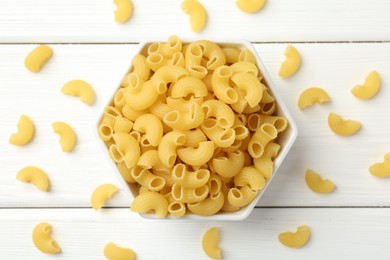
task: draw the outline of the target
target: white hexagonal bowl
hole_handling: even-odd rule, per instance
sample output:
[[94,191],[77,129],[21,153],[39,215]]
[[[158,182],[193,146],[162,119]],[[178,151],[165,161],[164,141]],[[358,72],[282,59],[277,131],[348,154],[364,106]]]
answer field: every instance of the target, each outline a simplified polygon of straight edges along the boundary
[[[282,163],[290,150],[296,139],[298,134],[298,129],[279,92],[278,89],[272,81],[267,71],[256,50],[255,50],[250,42],[243,40],[217,40],[209,39],[223,46],[229,46],[243,48],[247,48],[252,51],[255,56],[257,61],[257,65],[261,72],[267,84],[277,101],[277,114],[286,117],[289,123],[288,129],[284,131],[282,135],[279,139],[279,144],[282,146],[280,152],[274,162],[274,171],[272,177],[267,182],[265,187],[250,204],[242,208],[236,212],[223,212],[210,216],[200,216],[192,214],[187,214],[180,218],[168,216],[164,219],[178,220],[215,221],[238,221],[247,218],[262,196],[267,189]],[[108,157],[108,150],[103,141],[101,141],[97,134],[97,130],[102,118],[104,111],[102,111],[97,121],[95,128],[96,137],[107,157],[112,169],[113,174],[115,174],[121,183],[122,190],[126,195],[129,201],[129,205],[138,193],[137,189],[133,186],[125,181],[119,172],[115,163]],[[158,40],[151,40],[142,42],[139,44],[137,53],[143,53],[143,50],[152,43],[157,41],[164,42],[164,40]],[[107,105],[111,105],[116,91],[120,88],[120,84],[123,78],[118,80],[117,85],[118,87],[109,99]],[[154,214],[140,214],[143,218],[150,219],[161,219],[156,217]],[[183,43],[190,43],[199,39],[182,39]],[[123,75],[125,76],[131,67],[123,68]],[[132,64],[130,60],[128,64]]]

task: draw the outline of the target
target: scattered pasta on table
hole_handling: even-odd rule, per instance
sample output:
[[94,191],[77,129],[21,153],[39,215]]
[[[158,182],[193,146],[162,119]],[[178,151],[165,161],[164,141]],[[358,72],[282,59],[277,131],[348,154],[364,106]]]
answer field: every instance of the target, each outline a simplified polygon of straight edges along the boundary
[[105,204],[107,200],[111,198],[118,190],[118,189],[115,185],[111,184],[103,184],[99,186],[93,191],[93,192],[91,196],[91,203],[92,207],[96,210],[100,210]]
[[203,250],[207,256],[213,259],[220,259],[222,258],[221,254],[222,254],[221,250],[218,244],[219,242],[219,229],[216,227],[211,227],[213,228],[208,229],[203,236],[202,243]]
[[40,72],[41,70],[48,61],[52,56],[53,52],[52,48],[46,45],[39,45],[31,51],[30,52],[26,57],[24,63],[25,67],[30,71],[36,73]]
[[61,252],[61,248],[59,246],[56,241],[53,240],[51,236],[52,230],[52,228],[50,224],[43,222],[35,226],[33,230],[32,237],[33,242],[37,249],[38,249],[42,252],[48,254],[57,254]]
[[314,192],[323,194],[333,192],[336,187],[334,183],[327,179],[322,179],[321,176],[312,170],[308,169],[305,174],[305,180],[308,187]]
[[43,191],[48,191],[50,188],[50,183],[49,179],[47,175],[44,171],[37,167],[33,166],[29,166],[20,170],[16,176],[17,179],[23,182],[30,183],[32,184],[39,189]]
[[307,244],[310,238],[311,234],[310,228],[306,225],[303,225],[298,227],[296,232],[284,232],[279,234],[278,238],[280,242],[281,243],[287,247],[294,248],[298,248],[302,247]]
[[27,116],[26,115],[22,115],[19,119],[17,127],[18,127],[18,132],[11,135],[8,143],[18,146],[22,146],[28,144],[33,138],[35,133],[35,129],[33,121]]
[[134,251],[132,249],[128,248],[120,247],[113,243],[107,243],[104,248],[104,255],[107,259],[112,260],[134,260],[136,259],[136,255]]
[[383,178],[390,177],[390,153],[387,153],[384,157],[384,161],[379,163],[376,163],[370,166],[369,168],[369,172],[374,176],[379,178]]

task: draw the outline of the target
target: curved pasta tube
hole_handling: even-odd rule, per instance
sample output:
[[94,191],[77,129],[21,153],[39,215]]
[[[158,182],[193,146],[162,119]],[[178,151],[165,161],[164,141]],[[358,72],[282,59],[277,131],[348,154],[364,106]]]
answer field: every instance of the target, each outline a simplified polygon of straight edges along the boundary
[[225,129],[219,126],[215,118],[210,118],[205,120],[201,126],[202,131],[206,134],[206,135],[217,147],[221,147],[225,148],[229,147],[234,143],[235,139],[235,133],[234,129],[230,128]]
[[265,148],[268,143],[276,138],[278,133],[276,128],[272,124],[266,123],[256,130],[256,131],[251,138],[248,145],[248,151],[250,155],[254,158],[259,158],[263,155]]
[[135,181],[146,188],[151,191],[159,191],[164,187],[166,183],[165,179],[159,176],[157,176],[152,173],[144,166],[137,165],[131,169],[131,175]]
[[136,74],[142,79],[145,81],[148,79],[149,79],[150,73],[150,69],[147,64],[146,59],[147,58],[143,55],[139,54],[132,59],[132,68],[131,72]]
[[169,82],[170,83],[175,83],[180,79],[189,75],[186,69],[182,67],[176,66],[170,65],[172,66],[165,66],[157,70],[153,76],[152,75],[151,81],[154,87],[158,94],[163,94],[167,91]]
[[231,77],[233,76],[233,73],[231,68],[227,66],[221,66],[214,71],[212,75],[212,79],[211,85],[212,83],[212,89],[216,97],[223,102],[227,104],[233,104],[237,102],[239,97],[238,98],[238,93],[231,87],[229,82]]
[[179,202],[186,203],[196,203],[203,200],[208,196],[209,192],[209,188],[206,184],[200,187],[194,188],[186,188],[179,185],[175,183],[172,187],[172,193],[173,199],[174,199]]
[[33,49],[26,57],[24,63],[25,67],[30,71],[35,73],[39,72],[51,57],[53,53],[53,51],[51,47],[44,45],[40,45]]
[[50,184],[49,179],[47,175],[44,171],[37,167],[32,166],[28,166],[20,170],[16,176],[16,180],[17,179],[23,182],[32,183],[34,186],[43,191],[48,191],[50,187]]
[[206,163],[210,160],[213,155],[214,151],[214,143],[211,141],[204,141],[206,142],[201,142],[197,148],[191,147],[181,148],[177,150],[177,154],[181,160],[185,163],[189,165],[196,166],[200,166]]
[[172,178],[171,170],[169,167],[169,170],[161,171],[163,170],[157,171],[153,171],[153,173],[157,176],[159,176],[165,179],[166,183],[166,186],[160,192],[161,194],[164,189],[165,188],[172,187],[174,183],[173,179]]
[[199,44],[195,43],[190,43],[185,50],[184,55],[185,53],[185,63],[186,63],[185,67],[187,68],[191,66],[200,66],[203,54],[203,50]]
[[282,132],[287,129],[288,123],[288,122],[286,118],[281,116],[273,116],[261,115],[260,118],[261,124],[263,124],[267,123],[271,124],[277,129],[278,133]]
[[180,52],[175,52],[172,56],[171,58],[167,58],[162,55],[163,54],[158,53],[150,54],[147,58],[147,65],[149,66],[152,71],[156,71],[166,66],[173,65],[171,66],[185,67],[185,62],[184,55]]
[[271,115],[275,112],[276,108],[276,102],[270,102],[272,103],[268,103],[260,104],[261,108],[260,112],[262,113],[260,114],[267,115]]
[[140,149],[138,141],[132,136],[129,134],[120,133],[116,133],[112,135],[117,147],[123,154],[123,160],[128,168],[131,168],[136,165],[140,156]]
[[123,23],[127,21],[131,16],[133,11],[133,6],[131,0],[114,0],[114,3],[117,7],[117,11],[116,9],[114,13],[115,15],[115,21],[118,23]]
[[207,184],[209,186],[209,190],[210,196],[218,194],[221,190],[222,186],[222,182],[221,178],[217,174],[213,173],[210,176],[210,177]]
[[269,88],[265,87],[263,94],[263,96],[260,102],[261,103],[270,103],[275,102],[275,99],[273,95],[270,91]]
[[256,64],[256,58],[253,53],[249,49],[245,48],[246,49],[241,50],[240,54],[238,58],[239,62],[249,62],[255,64]]
[[217,44],[213,42],[206,40],[199,40],[195,42],[197,43],[196,44],[200,45],[203,50],[203,56],[206,57],[207,62],[206,63],[206,68],[209,70],[215,70],[226,63],[226,58],[224,53],[221,47]]
[[298,51],[294,46],[288,45],[284,53],[286,57],[285,61],[282,63],[278,72],[280,77],[285,78],[289,77],[296,73],[299,68],[301,64],[301,59],[300,55]]
[[19,120],[18,123],[17,128],[18,126],[18,132],[10,136],[9,143],[14,145],[21,146],[22,146],[29,143],[32,139],[34,137],[35,129],[34,125],[32,121],[28,116],[22,115]]
[[240,49],[235,47],[223,47],[222,49],[225,55],[226,59],[226,63],[229,64],[233,64],[237,62],[240,54]]
[[208,256],[213,259],[221,259],[221,250],[218,245],[219,241],[219,231],[217,227],[213,227],[209,229],[208,229],[204,235],[203,234],[202,244],[203,250],[207,256]]
[[138,165],[146,167],[148,169],[152,169],[158,171],[169,171],[170,169],[171,168],[167,167],[161,162],[158,150],[149,150],[143,153],[142,153],[137,163]]
[[132,121],[134,121],[140,116],[145,113],[147,113],[147,109],[139,111],[133,109],[129,106],[128,105],[124,105],[121,111],[122,111],[123,116],[128,119]]
[[175,217],[181,217],[185,215],[186,213],[186,207],[184,203],[174,201],[169,204],[168,209],[169,214]]
[[197,103],[199,107],[201,106],[203,102],[203,98],[202,97],[196,98],[192,96],[191,96],[189,100],[188,100],[185,98],[176,98],[168,97],[166,100],[167,104],[171,107],[172,110],[174,110],[182,112],[188,112],[191,106],[193,106],[193,103]]
[[370,166],[369,169],[370,173],[376,177],[382,178],[389,177],[390,175],[390,153],[389,153],[384,156],[384,161],[380,163],[376,163]]
[[233,126],[235,120],[235,116],[234,113],[230,107],[226,104],[225,103],[218,100],[208,100],[204,102],[203,102],[201,106],[205,116],[205,118],[215,117],[219,126],[223,128],[229,128]]
[[128,87],[123,87],[125,88],[121,88],[115,93],[114,98],[114,106],[120,109],[121,108],[126,104],[126,97],[128,93],[130,88]]
[[264,90],[264,85],[254,76],[252,74],[239,72],[239,73],[234,74],[231,78],[231,79],[237,86],[240,90],[244,91],[245,95],[244,98],[248,103],[250,107],[255,107],[261,101]]
[[218,157],[213,159],[212,162],[213,167],[216,173],[223,177],[228,178],[236,176],[241,170],[243,168],[245,159],[244,157],[244,153],[240,150],[227,154],[227,157]]
[[101,140],[105,141],[106,142],[110,140],[114,131],[114,126],[116,119],[117,118],[113,115],[108,113],[104,113],[104,114],[98,129],[98,134]]
[[36,248],[40,250],[41,252],[49,254],[57,254],[61,252],[61,249],[57,243],[51,238],[52,228],[50,224],[43,222],[34,227],[32,234],[32,239],[34,244]]
[[232,127],[232,128],[235,132],[235,136],[236,140],[242,140],[246,138],[249,134],[249,130],[248,129],[242,121],[236,116],[235,117],[234,123]]
[[332,131],[337,134],[343,136],[348,136],[352,135],[356,133],[360,130],[361,126],[361,123],[357,121],[351,120],[344,120],[338,115],[334,113],[330,113],[328,117],[328,124]]
[[204,185],[208,182],[210,176],[210,172],[209,171],[205,169],[201,169],[194,171],[193,172],[188,170],[185,164],[177,164],[173,167],[172,172],[172,178],[175,183],[183,187],[188,188],[196,188],[200,187]]
[[60,144],[63,151],[64,152],[68,152],[72,151],[76,143],[76,135],[73,129],[67,124],[63,122],[54,122],[52,125],[54,132],[60,136]]
[[126,165],[124,162],[120,162],[122,163],[118,163],[117,166],[118,170],[121,175],[125,180],[126,182],[131,183],[135,183],[135,181],[131,175],[131,171]]
[[160,95],[154,104],[150,107],[149,108],[149,112],[155,115],[161,120],[162,120],[165,115],[166,114],[173,110],[172,109],[166,102],[166,98],[165,94],[161,95]]
[[183,133],[175,131],[172,131],[163,136],[161,142],[158,147],[158,150],[161,162],[167,167],[173,167],[177,157],[177,151],[176,151],[178,146],[182,146],[186,141],[186,137]]
[[197,147],[200,142],[207,141],[207,137],[205,135],[201,130],[197,128],[197,129],[194,130],[180,131],[186,136],[186,140],[183,146],[188,147]]
[[190,95],[194,96],[196,98],[203,97],[207,96],[208,93],[207,88],[203,81],[198,78],[190,77],[186,77],[177,81],[171,88],[171,97],[174,98],[184,98]]
[[91,204],[94,209],[97,210],[101,209],[105,204],[108,199],[112,198],[112,197],[118,190],[118,189],[115,185],[111,184],[103,184],[99,186],[93,191],[93,192],[91,196]]
[[126,98],[126,105],[130,107],[131,109],[136,110],[138,111],[147,109],[155,103],[159,96],[155,89],[150,81],[146,81],[142,86],[139,92],[133,93],[128,93],[125,98]]
[[237,0],[236,2],[236,6],[242,11],[248,13],[254,13],[262,9],[266,2],[266,0]]
[[145,133],[145,137],[149,142],[151,145],[156,147],[160,144],[163,134],[163,127],[161,122],[159,118],[156,116],[152,114],[144,114],[137,118],[138,119],[134,122],[133,129],[141,133]]
[[362,85],[356,85],[351,91],[354,96],[360,99],[369,99],[375,96],[378,92],[381,86],[381,80],[380,76],[378,72],[374,70],[369,73],[365,80],[365,83]]
[[117,116],[115,119],[113,129],[115,133],[130,133],[130,132],[133,128],[133,122],[125,117]]
[[243,186],[245,187],[237,188],[235,187],[230,189],[228,193],[228,200],[231,205],[235,207],[243,207],[247,205],[253,201],[257,195],[259,191],[255,191],[253,190],[248,186]]
[[183,12],[190,15],[190,20],[191,30],[194,32],[200,32],[204,27],[206,23],[207,19],[207,14],[205,9],[204,8],[198,1],[194,0],[184,0],[181,5]]
[[211,194],[210,197],[205,199],[205,200],[195,203],[189,203],[187,206],[190,211],[195,214],[203,216],[208,216],[213,215],[220,211],[224,204],[224,196],[222,192],[218,192],[217,194]]
[[169,58],[173,56],[173,54],[178,53],[176,52],[181,52],[182,48],[182,43],[181,39],[177,36],[175,35],[171,35],[166,43],[162,43],[160,44],[159,53],[160,53],[164,56]]
[[200,106],[197,102],[192,102],[189,107],[188,112],[179,111],[177,110],[173,110],[164,116],[163,121],[166,125],[174,129],[179,130],[187,130],[195,128],[202,124],[202,123],[204,119],[204,114]]
[[250,114],[247,119],[247,125],[250,131],[256,131],[261,125],[262,124],[261,115],[257,113],[253,113],[255,114]]
[[308,187],[314,192],[323,194],[332,192],[336,187],[334,183],[327,179],[323,180],[320,175],[309,169],[308,169],[305,174],[305,180]]
[[326,91],[320,88],[316,87],[312,87],[305,90],[300,94],[298,102],[298,107],[301,109],[305,109],[303,108],[309,107],[317,103],[321,104],[330,102],[330,98]]
[[296,232],[284,232],[279,234],[278,238],[281,243],[286,246],[292,248],[298,248],[303,246],[309,241],[310,235],[310,229],[307,225],[303,225],[298,227]]
[[274,161],[273,161],[277,156],[281,147],[280,145],[276,143],[270,142],[265,148],[265,150],[263,154],[260,158],[254,158],[253,161],[254,166],[258,169],[267,180],[271,178],[273,173],[274,165]]
[[[208,71],[205,67],[198,65],[191,65],[186,68],[189,74],[189,76],[201,79],[204,79],[208,73]],[[204,82],[203,80],[202,82]]]
[[245,167],[241,169],[241,171],[235,176],[234,177],[234,183],[236,187],[239,187],[248,186],[253,190],[257,191],[262,189],[265,187],[266,183],[265,177],[263,175],[259,170],[254,167]]
[[241,72],[242,73],[246,73],[251,74],[256,77],[258,77],[259,73],[259,71],[255,63],[249,62],[236,62],[230,66],[232,70],[233,74]]
[[158,217],[163,218],[168,214],[168,201],[165,196],[159,193],[151,191],[149,191],[138,195],[133,201],[131,205],[131,209],[133,212],[146,213],[153,210],[156,214]]
[[126,248],[120,247],[113,243],[109,243],[105,245],[104,250],[104,254],[107,259],[114,260],[116,259],[121,260],[134,260],[136,259],[136,255],[134,251],[129,248]]
[[222,209],[221,207],[221,211],[226,212],[235,212],[239,210],[240,209],[239,207],[235,207],[229,203],[228,198],[229,186],[228,182],[224,182],[222,185],[221,190],[224,196],[224,203]]
[[91,85],[86,82],[82,80],[73,80],[68,82],[62,87],[61,92],[67,95],[75,96],[79,96],[81,101],[88,105],[90,105],[94,102],[95,98],[95,93]]

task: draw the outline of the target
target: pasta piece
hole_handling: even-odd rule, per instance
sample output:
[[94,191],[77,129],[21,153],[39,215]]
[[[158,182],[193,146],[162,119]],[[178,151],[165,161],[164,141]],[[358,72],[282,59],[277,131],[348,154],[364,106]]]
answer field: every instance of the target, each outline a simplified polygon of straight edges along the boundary
[[210,196],[213,195],[220,193],[222,185],[222,181],[220,177],[217,174],[213,173],[210,176],[210,177],[207,184],[209,186],[209,190]]
[[196,202],[202,201],[208,196],[209,192],[209,188],[206,184],[200,187],[194,188],[186,188],[179,185],[175,183],[172,187],[172,195],[175,200],[179,202],[186,203],[198,203]]
[[365,81],[364,85],[356,85],[351,91],[354,96],[360,99],[364,99],[364,100],[373,98],[378,92],[380,90],[381,84],[381,79],[379,73],[374,70],[369,73],[365,80]]
[[242,144],[242,140],[239,140],[236,138],[230,147],[222,148],[221,150],[224,152],[234,152],[240,149]]
[[160,158],[158,150],[153,150],[155,149],[144,152],[143,155],[142,153],[137,164],[141,166],[143,166],[147,169],[152,169],[158,171],[166,171],[170,170],[170,168],[165,166],[161,161]]
[[312,87],[305,90],[301,93],[298,102],[298,106],[301,110],[307,107],[309,107],[317,103],[321,104],[330,102],[330,98],[326,91],[320,88],[316,87]]
[[68,82],[62,87],[61,92],[67,95],[75,96],[79,96],[81,101],[88,105],[90,105],[94,102],[95,98],[95,93],[91,85],[86,82],[82,80],[73,80]]
[[251,138],[249,143],[248,146],[248,151],[250,155],[254,158],[259,158],[263,155],[265,146],[271,141],[275,139],[277,136],[277,130],[272,124],[266,123],[265,123],[258,129],[256,131]]
[[167,167],[173,167],[177,157],[177,151],[176,151],[178,146],[183,146],[186,141],[186,137],[183,133],[174,131],[171,132],[164,135],[158,147],[158,150],[161,162]]
[[159,96],[159,95],[156,91],[151,81],[146,81],[142,86],[140,91],[138,92],[129,93],[126,97],[126,105],[130,107],[131,109],[136,110],[138,111],[147,109],[155,103]]
[[233,74],[241,72],[242,73],[246,73],[251,74],[256,77],[258,77],[259,73],[259,71],[255,63],[249,62],[236,62],[230,66],[233,72]]
[[96,211],[101,209],[105,204],[108,199],[112,198],[112,197],[118,190],[118,189],[115,185],[111,184],[103,184],[99,186],[93,191],[93,192],[91,196],[91,204],[92,206]]
[[34,137],[35,129],[34,125],[30,118],[25,115],[22,115],[19,120],[17,127],[18,127],[18,132],[10,136],[9,143],[14,145],[21,146],[28,144],[33,138]]
[[202,106],[201,106],[206,118],[210,118],[211,117],[216,118],[217,122],[218,125],[223,128],[229,128],[233,126],[235,120],[235,116],[234,113],[230,107],[224,103],[218,100],[209,100],[204,102],[203,102]]
[[185,215],[186,213],[186,207],[184,203],[174,201],[169,204],[168,209],[169,214],[175,217],[181,217]]
[[264,89],[263,96],[260,102],[261,103],[271,103],[275,102],[275,98],[274,97],[270,91],[269,88],[265,87]]
[[196,147],[202,142],[207,141],[207,138],[203,132],[200,129],[196,129],[194,130],[180,131],[186,136],[186,140],[183,146],[188,147]]
[[123,152],[119,150],[118,146],[115,144],[113,144],[109,146],[109,155],[112,160],[117,163],[119,163],[123,162],[123,158],[124,156]]
[[168,202],[164,195],[161,194],[156,192],[150,191],[138,195],[133,201],[131,205],[131,209],[133,212],[146,213],[153,210],[156,214],[158,217],[163,218],[168,214]]
[[101,140],[105,141],[106,142],[110,140],[114,131],[114,126],[116,119],[117,118],[113,115],[108,113],[104,113],[103,117],[98,129],[98,134]]
[[255,64],[256,64],[256,58],[253,53],[249,49],[245,48],[246,49],[241,50],[238,60],[240,61],[238,62],[249,62]]
[[17,179],[23,182],[32,183],[34,186],[43,191],[49,191],[50,185],[49,179],[47,175],[44,171],[37,167],[32,166],[28,166],[20,170],[16,176],[16,180]]
[[152,71],[156,71],[164,67],[164,66],[168,66],[170,65],[180,67],[185,67],[185,62],[184,55],[180,52],[174,52],[171,58],[167,58],[165,57],[161,54],[160,53],[156,53],[152,54],[147,57],[147,64]]
[[237,0],[236,2],[236,6],[242,11],[248,13],[253,13],[257,12],[262,9],[266,2],[266,0]]
[[271,115],[275,112],[276,108],[276,102],[272,102],[270,103],[260,104],[261,108],[260,112],[261,112],[262,115]]
[[259,191],[255,191],[253,190],[248,186],[243,186],[245,187],[237,188],[235,187],[230,189],[228,193],[228,200],[232,206],[237,207],[243,207],[249,204],[254,200],[257,195]]
[[279,234],[278,238],[281,243],[286,246],[292,248],[299,248],[303,246],[309,241],[310,235],[310,229],[307,225],[303,225],[298,227],[296,232],[284,232]]
[[206,199],[196,203],[189,203],[187,206],[190,211],[195,214],[203,216],[208,216],[213,215],[219,212],[223,206],[224,204],[224,197],[222,193],[223,192],[219,192],[215,194],[211,194],[209,198],[206,198]]
[[239,73],[234,74],[231,78],[232,82],[234,82],[240,90],[244,91],[245,95],[244,98],[248,103],[250,107],[255,107],[261,101],[264,90],[264,85],[254,76],[252,74],[239,72]]
[[53,55],[53,51],[51,47],[44,45],[40,45],[33,49],[26,57],[24,63],[25,67],[30,71],[36,73],[41,71],[41,70],[51,57]]
[[279,71],[279,76],[283,78],[285,78],[290,77],[296,73],[299,68],[301,64],[301,59],[300,55],[298,51],[294,46],[288,45],[284,53],[286,57],[285,61],[281,64]]
[[172,110],[170,111],[177,111],[181,112],[188,113],[191,106],[194,106],[193,103],[197,103],[197,107],[199,107],[201,106],[203,102],[203,98],[202,97],[196,98],[192,96],[191,95],[189,99],[185,98],[176,98],[168,97],[166,100],[167,104],[171,107]]
[[171,35],[173,36],[170,36],[167,42],[167,43],[160,44],[159,53],[160,53],[165,57],[170,58],[176,53],[181,52],[182,48],[182,43],[181,39],[177,36],[175,35]]
[[211,158],[213,154],[214,150],[214,143],[211,141],[204,141],[206,142],[201,142],[197,148],[191,147],[181,148],[177,150],[177,154],[182,161],[189,165],[196,166],[200,166],[208,162]]
[[323,194],[332,192],[336,187],[334,183],[327,179],[323,180],[320,175],[309,169],[308,169],[305,174],[305,180],[308,187],[314,192]]
[[256,131],[261,126],[262,122],[260,114],[256,114],[258,113],[254,114],[250,114],[247,119],[247,125],[250,131]]
[[161,171],[153,171],[153,173],[157,176],[159,176],[165,179],[166,183],[166,186],[159,192],[161,193],[164,188],[168,187],[172,187],[175,182],[174,181],[172,177],[171,170],[170,168],[169,171],[163,170],[165,171],[159,170]]
[[200,187],[204,185],[208,182],[210,176],[210,172],[208,170],[204,169],[200,169],[192,172],[188,170],[185,164],[177,164],[173,167],[172,172],[172,178],[175,183],[183,187],[188,188],[196,188]]
[[207,96],[208,92],[206,86],[200,79],[192,77],[186,77],[177,81],[171,88],[171,97],[174,98],[184,98],[190,95],[192,95],[197,98]]
[[199,44],[195,43],[190,43],[192,44],[189,44],[184,53],[185,53],[185,63],[186,68],[188,68],[192,66],[200,66],[203,54],[203,50]]
[[211,83],[214,94],[218,99],[227,104],[233,104],[237,102],[238,100],[238,93],[231,87],[229,82],[231,77],[233,76],[233,73],[231,68],[227,66],[221,66],[214,71],[212,75],[212,81]]
[[242,113],[247,114],[251,114],[259,112],[261,109],[261,108],[260,104],[258,104],[253,107],[247,106],[249,105],[245,106],[245,107],[242,111]]
[[261,115],[260,118],[261,124],[263,124],[267,123],[271,124],[277,129],[278,133],[282,132],[286,130],[288,125],[288,122],[286,118],[281,116],[271,116]]
[[137,162],[140,156],[140,149],[138,141],[133,137],[129,134],[119,133],[115,133],[114,135],[113,133],[113,138],[119,151],[121,151],[123,155],[123,160],[128,168],[131,168],[136,165]]
[[104,250],[104,255],[107,259],[112,260],[134,260],[136,259],[136,255],[134,251],[129,248],[126,248],[120,247],[113,243],[109,243],[105,245]]
[[369,169],[370,172],[373,176],[381,178],[389,177],[390,175],[390,153],[389,153],[384,156],[384,161],[380,163],[376,163],[370,166]]
[[123,23],[127,21],[131,16],[133,11],[133,6],[131,0],[114,0],[115,5],[117,6],[117,11],[116,9],[114,13],[115,15],[115,21],[118,23]]
[[133,128],[133,122],[126,118],[125,117],[117,116],[115,119],[114,125],[113,128],[115,133],[124,133],[128,134]]
[[43,222],[35,226],[32,233],[32,239],[35,246],[38,249],[42,252],[48,254],[57,254],[61,252],[61,249],[57,243],[51,238],[52,228],[50,224]]
[[233,64],[237,62],[240,54],[240,49],[235,47],[224,47],[222,48],[226,58],[226,63],[229,64]]
[[226,63],[226,58],[222,48],[215,43],[207,40],[200,40],[195,42],[197,43],[195,44],[199,44],[203,50],[203,57],[205,57],[207,62],[206,61],[205,67],[209,70],[215,70]]
[[119,109],[121,109],[126,103],[126,96],[127,96],[130,89],[129,87],[124,87],[126,88],[120,88],[116,93],[114,97],[114,106]]
[[228,188],[230,182],[226,182],[222,184],[221,190],[224,196],[224,203],[221,209],[221,211],[226,212],[235,212],[241,209],[239,208],[241,207],[235,207],[229,203],[228,197],[229,187]]
[[151,145],[156,147],[160,144],[163,134],[163,129],[162,124],[159,118],[156,116],[152,114],[143,114],[142,116],[138,117],[134,124],[133,129],[139,132],[144,133],[145,133],[145,137],[149,142]]
[[181,5],[183,12],[189,15],[190,15],[190,22],[191,30],[194,32],[200,32],[204,27],[206,23],[207,19],[207,15],[206,11],[202,5],[196,0],[184,0]]
[[235,139],[235,131],[231,128],[225,129],[219,126],[215,118],[210,118],[205,120],[201,126],[202,131],[206,134],[206,135],[216,146],[225,148],[229,147],[234,143]]
[[[189,76],[194,77],[200,79],[204,79],[208,73],[208,71],[205,67],[198,65],[191,65],[187,67],[187,71],[189,72]],[[202,82],[204,82],[203,80]]]
[[250,189],[255,191],[262,190],[265,186],[266,182],[265,178],[261,172],[257,169],[254,167],[245,167],[241,169],[241,170],[238,174],[234,176],[234,183],[236,187],[242,187],[246,186],[250,187]]
[[228,153],[227,157],[218,157],[213,159],[212,162],[213,167],[216,173],[217,173],[221,176],[227,178],[233,177],[235,176],[240,172],[244,165],[244,154],[241,150],[237,150],[239,151]]
[[338,115],[334,113],[330,113],[328,117],[328,124],[332,131],[337,134],[343,136],[348,136],[352,135],[356,133],[360,130],[361,126],[360,122],[351,120],[344,120]]
[[274,161],[273,161],[277,156],[281,147],[280,145],[276,143],[270,142],[265,148],[265,150],[263,154],[260,158],[254,158],[253,161],[254,166],[258,169],[267,180],[271,178],[273,173],[274,165]]
[[245,125],[239,118],[238,116],[235,116],[234,124],[233,124],[232,128],[235,132],[235,138],[238,140],[242,140],[246,138],[249,134],[249,130],[248,129]]
[[131,108],[130,106],[126,105],[122,108],[122,112],[123,116],[131,121],[135,121],[138,117],[145,113],[147,113],[147,109],[138,111]]
[[125,166],[127,165],[123,162],[117,164],[118,170],[123,178],[124,178],[126,182],[130,183],[134,183],[136,182],[131,175],[131,170]]
[[149,108],[149,112],[156,116],[161,120],[163,120],[164,115],[172,111],[172,109],[166,102],[166,98],[165,94],[162,95],[160,95],[154,104],[150,107]]
[[203,236],[202,243],[203,250],[207,256],[213,259],[220,259],[222,258],[221,254],[221,250],[218,245],[219,241],[219,231],[217,227],[213,227],[209,229],[208,229]]
[[137,165],[131,169],[131,175],[135,181],[146,188],[151,191],[159,191],[164,187],[166,183],[165,179],[159,176],[157,176],[152,173],[144,166]]
[[156,71],[154,75],[152,76],[151,81],[154,87],[158,94],[163,94],[167,91],[168,87],[168,84],[173,83],[173,84],[177,82],[180,79],[184,77],[188,76],[188,74],[187,70],[181,67],[177,66],[165,66],[160,69]]
[[53,129],[56,134],[60,135],[60,144],[63,152],[69,152],[73,150],[76,143],[76,135],[73,129],[67,124],[63,122],[54,122],[52,125]]
[[173,110],[165,115],[163,119],[163,122],[168,126],[174,129],[179,130],[189,130],[195,128],[196,128],[202,124],[204,119],[204,114],[200,106],[197,102],[192,102],[189,106],[188,112],[179,111],[177,110]]
[[138,75],[139,77],[145,81],[148,79],[149,79],[150,73],[150,69],[147,64],[146,59],[147,58],[143,55],[139,54],[132,59],[132,73],[134,73]]

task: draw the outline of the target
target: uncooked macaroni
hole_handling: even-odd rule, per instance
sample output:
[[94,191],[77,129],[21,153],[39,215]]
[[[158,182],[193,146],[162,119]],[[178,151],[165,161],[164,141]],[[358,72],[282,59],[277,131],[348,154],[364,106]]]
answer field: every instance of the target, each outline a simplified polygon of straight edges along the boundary
[[354,96],[360,99],[370,99],[375,96],[378,92],[381,86],[381,79],[379,73],[374,70],[369,73],[365,80],[365,81],[364,85],[358,85],[354,87],[351,91]]
[[88,105],[90,105],[94,102],[95,98],[95,93],[91,85],[86,82],[82,80],[73,80],[68,82],[62,87],[61,92],[67,95],[75,96],[79,96],[81,101]]
[[63,151],[64,152],[68,152],[72,151],[76,143],[76,135],[73,129],[67,124],[63,122],[54,122],[52,125],[54,132],[60,136],[60,144]]
[[298,227],[296,232],[284,232],[279,234],[278,238],[281,243],[286,246],[292,248],[298,248],[303,246],[309,241],[310,235],[310,229],[307,225],[303,225]]
[[203,250],[207,256],[213,259],[221,259],[221,250],[218,245],[219,241],[219,231],[217,227],[213,227],[209,229],[208,229],[203,236],[202,243]]
[[334,113],[330,113],[328,117],[328,124],[332,131],[337,134],[343,136],[348,136],[352,135],[356,133],[360,130],[361,126],[361,123],[357,121],[351,120],[343,120],[342,117]]
[[111,198],[118,190],[118,189],[115,185],[111,184],[103,184],[99,186],[93,191],[93,192],[91,196],[91,204],[94,209],[97,210],[101,209],[105,204],[107,200]]
[[131,0],[114,0],[115,5],[117,6],[117,10],[115,10],[115,21],[118,23],[123,23],[127,21],[131,16],[132,15],[133,7]]
[[258,11],[263,8],[263,7],[266,2],[266,0],[237,0],[236,2],[236,6],[241,10],[247,13],[254,13]]
[[61,252],[61,249],[57,243],[51,238],[52,229],[51,225],[43,222],[35,226],[32,233],[32,238],[33,242],[37,249],[44,253],[51,254],[57,254]]
[[323,194],[332,192],[336,187],[334,183],[327,179],[323,180],[320,175],[316,173],[310,169],[308,169],[305,174],[305,180],[308,187],[313,191],[317,193],[321,193]]
[[279,71],[279,76],[283,78],[286,78],[291,76],[296,73],[299,68],[301,64],[301,58],[299,53],[297,49],[289,44],[286,49],[284,53],[286,57],[285,61],[281,64]]
[[330,98],[326,91],[320,88],[316,87],[312,87],[303,91],[300,95],[298,102],[298,107],[301,109],[305,109],[303,108],[309,107],[317,103],[321,104],[330,102]]
[[46,63],[51,57],[53,53],[52,48],[48,46],[44,45],[40,45],[32,50],[26,57],[24,62],[25,66],[29,71],[34,72],[36,73],[40,71]]
[[34,124],[33,123],[30,118],[24,115],[22,115],[19,120],[17,127],[18,127],[18,132],[14,134],[12,134],[9,140],[9,143],[14,145],[21,146],[22,146],[30,142],[34,136],[35,130]]
[[181,5],[181,7],[183,11],[184,12],[190,16],[190,25],[193,32],[200,32],[204,27],[206,23],[207,19],[207,15],[206,11],[202,5],[196,0],[184,0]]
[[136,259],[136,255],[134,251],[129,248],[126,248],[120,247],[113,243],[109,243],[105,245],[104,250],[104,255],[107,259],[112,260],[134,260]]
[[44,171],[37,167],[33,166],[29,166],[20,170],[16,176],[17,179],[23,182],[31,183],[36,187],[43,191],[48,191],[50,187],[50,184],[49,179],[47,175]]
[[387,153],[384,157],[384,161],[380,163],[376,163],[370,166],[369,169],[370,172],[373,176],[381,178],[389,177],[390,175],[390,153]]

